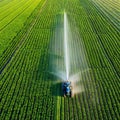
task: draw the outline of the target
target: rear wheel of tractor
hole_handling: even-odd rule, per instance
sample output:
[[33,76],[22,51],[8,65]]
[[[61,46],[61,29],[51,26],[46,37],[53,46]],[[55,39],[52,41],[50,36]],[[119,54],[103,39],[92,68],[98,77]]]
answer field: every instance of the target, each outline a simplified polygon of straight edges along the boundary
[[72,97],[72,90],[70,93],[70,97]]

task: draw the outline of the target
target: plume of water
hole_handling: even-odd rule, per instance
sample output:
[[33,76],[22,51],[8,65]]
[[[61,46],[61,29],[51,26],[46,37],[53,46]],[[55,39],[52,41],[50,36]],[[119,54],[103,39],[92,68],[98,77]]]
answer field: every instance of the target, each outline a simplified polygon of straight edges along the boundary
[[[80,35],[79,30],[78,30],[76,25],[75,24],[75,20],[74,22],[73,16],[71,16],[64,11],[64,15],[58,14],[55,18],[59,21],[53,30],[54,30],[52,38],[50,45],[50,67],[49,72],[55,76],[56,76],[58,80],[62,80],[62,82],[68,80],[70,81],[73,89],[72,90],[73,94],[77,94],[83,92],[84,90],[84,86],[83,81],[86,81],[86,77],[85,77],[88,72],[86,71],[89,71],[88,66],[86,59],[85,48]],[[64,16],[64,20],[63,18]]]
[[67,15],[65,11],[64,13],[64,59],[65,63],[66,75],[66,80],[70,79],[69,78],[70,62],[69,52],[69,48],[68,35],[68,26]]

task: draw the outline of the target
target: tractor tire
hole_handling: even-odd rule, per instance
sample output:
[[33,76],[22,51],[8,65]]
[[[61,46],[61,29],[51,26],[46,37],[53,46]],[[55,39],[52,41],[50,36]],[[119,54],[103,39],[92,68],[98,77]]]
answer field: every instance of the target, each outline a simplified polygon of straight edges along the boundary
[[70,97],[72,97],[72,90],[70,93]]

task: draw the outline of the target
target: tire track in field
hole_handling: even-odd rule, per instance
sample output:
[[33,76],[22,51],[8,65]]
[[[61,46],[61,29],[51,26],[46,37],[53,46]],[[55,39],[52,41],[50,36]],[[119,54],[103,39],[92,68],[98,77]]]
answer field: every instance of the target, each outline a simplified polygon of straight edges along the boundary
[[[38,13],[36,17],[31,24],[31,27],[27,30],[26,34],[24,34],[22,38],[15,49],[12,53],[10,57],[1,69],[0,72],[1,75],[2,73],[6,67],[10,62],[12,59],[14,55],[19,49],[23,44],[25,40],[28,36],[35,24],[40,14],[44,8],[47,2],[47,0],[45,0]],[[40,4],[40,3],[39,2],[39,4]]]

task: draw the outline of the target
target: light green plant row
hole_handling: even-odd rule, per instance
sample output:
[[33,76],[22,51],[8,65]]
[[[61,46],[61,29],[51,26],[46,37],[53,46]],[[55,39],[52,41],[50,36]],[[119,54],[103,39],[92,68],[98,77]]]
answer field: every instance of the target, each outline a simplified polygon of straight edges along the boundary
[[14,0],[2,0],[0,3],[0,9],[5,6],[9,3],[13,1]]
[[13,39],[22,28],[23,27],[25,22],[32,12],[36,7],[39,3],[41,1],[39,0],[31,0],[34,2],[30,5],[29,5],[27,9],[24,9],[26,10],[22,12],[24,13],[22,13],[18,16],[12,21],[11,22],[11,23],[7,25],[4,29],[0,31],[0,56],[2,53]]
[[4,18],[3,16],[3,19],[1,19],[0,24],[0,32],[3,28],[4,30],[5,25],[6,26],[11,22],[18,16],[23,12],[32,4],[33,4],[33,1],[31,0],[27,2],[22,1],[24,2],[20,4],[22,5],[18,6],[17,5],[17,9],[13,11],[11,11],[11,15],[9,12],[9,15]]
[[[20,6],[21,8],[23,4],[24,5],[26,1],[24,0],[20,1],[19,1],[13,4],[14,5],[7,6],[9,7],[5,9],[4,6],[2,9],[1,7],[0,16],[0,21],[1,21],[7,17],[13,12],[15,12]],[[8,4],[9,4],[9,3],[8,2]]]
[[[5,12],[5,10],[6,10],[20,2],[19,0],[14,0],[8,1],[6,0],[6,4],[4,5],[1,4],[0,11],[0,13]],[[4,0],[4,2],[5,2],[5,1]]]

